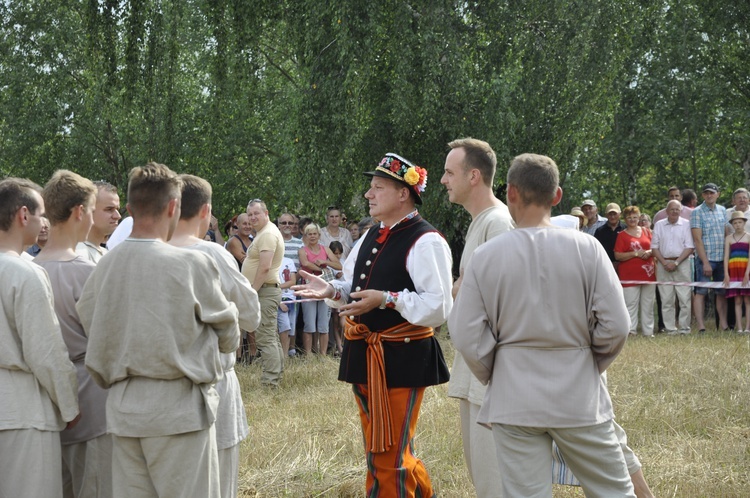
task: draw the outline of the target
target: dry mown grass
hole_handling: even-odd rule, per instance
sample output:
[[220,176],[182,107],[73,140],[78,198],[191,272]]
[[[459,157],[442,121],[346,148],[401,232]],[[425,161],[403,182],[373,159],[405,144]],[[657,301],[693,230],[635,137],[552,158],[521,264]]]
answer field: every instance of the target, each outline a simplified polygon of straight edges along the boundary
[[[629,341],[623,353],[609,371],[609,383],[618,420],[628,433],[629,441],[643,463],[645,475],[657,497],[750,497],[750,339],[732,334],[709,333],[704,336],[668,337],[662,334],[652,340],[637,338]],[[364,493],[364,459],[357,411],[349,386],[336,380],[338,364],[332,357],[288,362],[282,387],[276,392],[260,389],[258,366],[238,367],[250,428],[250,437],[242,443],[240,461],[240,495],[254,497],[361,497]],[[446,397],[446,385],[428,389],[424,400],[416,442],[417,454],[424,460],[439,496],[452,498],[475,496],[464,465],[459,428],[458,403]],[[555,487],[555,497],[584,496],[579,488]],[[440,340],[450,365],[454,352],[447,338]]]

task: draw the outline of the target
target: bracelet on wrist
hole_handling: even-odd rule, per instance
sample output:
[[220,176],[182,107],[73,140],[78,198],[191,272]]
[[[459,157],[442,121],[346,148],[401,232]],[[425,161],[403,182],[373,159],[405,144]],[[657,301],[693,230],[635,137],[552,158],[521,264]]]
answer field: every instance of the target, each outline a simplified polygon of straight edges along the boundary
[[397,292],[388,292],[387,295],[386,300],[385,307],[389,309],[395,309],[396,305],[398,301],[399,293]]
[[386,308],[386,304],[388,296],[388,292],[384,291],[382,293],[382,300],[380,306],[379,304],[379,309],[381,309],[381,310]]

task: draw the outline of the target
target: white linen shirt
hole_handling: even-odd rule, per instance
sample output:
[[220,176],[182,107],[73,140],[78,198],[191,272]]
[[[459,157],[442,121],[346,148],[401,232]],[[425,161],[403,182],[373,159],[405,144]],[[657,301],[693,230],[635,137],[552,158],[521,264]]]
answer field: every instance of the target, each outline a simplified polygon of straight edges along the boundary
[[657,222],[654,228],[652,241],[651,245],[652,249],[658,249],[661,254],[664,258],[674,258],[679,257],[686,248],[694,248],[694,242],[690,226],[690,222],[679,216],[676,223],[669,223],[668,219],[664,219]]
[[[407,322],[427,327],[436,327],[443,324],[450,313],[453,302],[451,293],[452,287],[452,258],[448,244],[439,233],[429,232],[419,238],[407,255],[406,267],[415,286],[415,291],[401,289],[395,308]],[[344,262],[342,278],[331,282],[335,290],[341,292],[341,299],[337,301],[326,299],[329,306],[338,308],[348,303],[354,267],[362,244],[357,244]],[[383,290],[396,291],[392,288]]]

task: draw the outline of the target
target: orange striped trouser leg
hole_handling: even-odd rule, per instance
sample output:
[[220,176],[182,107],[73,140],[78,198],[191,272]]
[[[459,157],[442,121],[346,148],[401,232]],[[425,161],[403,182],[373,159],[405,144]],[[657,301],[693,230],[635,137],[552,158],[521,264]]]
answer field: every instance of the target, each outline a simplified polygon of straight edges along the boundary
[[391,410],[394,434],[394,444],[385,453],[370,453],[369,428],[370,421],[367,398],[367,385],[355,384],[353,390],[359,409],[364,438],[367,462],[366,493],[367,498],[433,498],[434,492],[424,463],[413,454],[413,439],[425,388],[389,388],[388,393]]

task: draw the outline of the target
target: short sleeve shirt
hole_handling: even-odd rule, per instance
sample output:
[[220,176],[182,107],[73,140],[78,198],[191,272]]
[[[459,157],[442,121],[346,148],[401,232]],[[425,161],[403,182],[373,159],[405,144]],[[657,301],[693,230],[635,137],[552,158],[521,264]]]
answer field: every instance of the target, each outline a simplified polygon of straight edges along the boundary
[[725,237],[726,209],[722,206],[716,204],[712,210],[704,202],[692,211],[690,225],[692,229],[698,228],[702,230],[702,239],[707,257],[710,261],[719,262],[724,260],[724,238]]
[[247,256],[242,268],[242,272],[252,284],[258,269],[261,252],[272,251],[274,254],[269,272],[265,282],[270,284],[279,283],[279,272],[284,255],[285,248],[283,237],[274,223],[268,222],[257,234],[247,252]]

